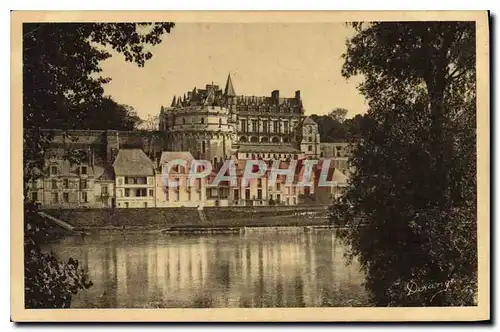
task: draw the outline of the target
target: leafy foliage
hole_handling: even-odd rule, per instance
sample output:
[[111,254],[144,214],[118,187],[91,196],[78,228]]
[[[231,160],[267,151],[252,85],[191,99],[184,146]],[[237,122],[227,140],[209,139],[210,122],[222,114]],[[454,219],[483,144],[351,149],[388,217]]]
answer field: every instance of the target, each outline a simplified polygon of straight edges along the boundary
[[342,114],[332,114],[319,116],[314,114],[310,116],[318,125],[320,136],[320,142],[329,142],[350,141],[359,136],[359,128],[364,117],[363,115],[357,114],[354,118],[345,119],[345,114],[347,114],[347,110],[343,109],[336,109],[339,110],[343,110]]
[[343,73],[347,77],[363,73],[364,80],[358,87],[369,103],[369,112],[356,126],[358,138],[351,163],[355,170],[346,192],[332,208],[332,222],[343,227],[337,233],[351,248],[350,255],[358,257],[367,275],[366,285],[372,296],[372,301],[378,306],[474,305],[477,286],[476,184],[475,93],[475,39],[474,22],[385,22],[353,25],[357,33],[347,43]]
[[[59,261],[53,253],[44,253],[41,249],[41,245],[46,242],[49,227],[37,214],[38,210],[28,197],[29,185],[42,175],[45,159],[52,138],[50,133],[41,128],[62,129],[133,129],[139,120],[133,109],[116,103],[111,98],[103,96],[103,85],[111,79],[99,76],[101,70],[99,63],[112,55],[107,51],[108,46],[124,56],[126,61],[134,62],[141,67],[153,56],[144,46],[160,44],[163,33],[169,33],[175,24],[168,22],[164,23],[24,23],[23,28],[23,150],[24,194],[25,304],[27,308],[58,308],[70,306],[72,295],[91,286],[91,282],[76,260],[70,259],[66,262]],[[78,157],[78,153],[69,152],[68,159],[74,162]]]

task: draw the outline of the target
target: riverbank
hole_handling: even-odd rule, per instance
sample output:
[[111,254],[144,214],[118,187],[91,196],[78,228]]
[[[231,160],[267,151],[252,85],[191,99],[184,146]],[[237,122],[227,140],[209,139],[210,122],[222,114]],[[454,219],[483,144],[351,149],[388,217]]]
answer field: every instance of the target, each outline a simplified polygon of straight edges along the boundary
[[122,231],[133,232],[183,234],[196,233],[241,233],[243,228],[298,227],[326,227],[328,223],[328,207],[323,206],[307,207],[288,207],[245,207],[205,208],[202,212],[192,208],[127,209],[98,209],[58,210],[45,210],[46,213],[71,225],[80,233],[94,233],[106,231]]

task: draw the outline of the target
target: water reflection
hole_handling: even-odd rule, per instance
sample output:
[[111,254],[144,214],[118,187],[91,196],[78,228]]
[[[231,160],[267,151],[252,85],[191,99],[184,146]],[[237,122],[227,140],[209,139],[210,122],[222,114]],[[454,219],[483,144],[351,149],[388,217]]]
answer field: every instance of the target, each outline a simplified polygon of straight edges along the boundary
[[101,307],[284,307],[346,306],[366,305],[366,296],[362,283],[364,278],[356,261],[345,267],[344,249],[336,240],[332,232],[325,231],[316,233],[278,233],[266,232],[257,234],[185,237],[158,235],[122,234],[91,236],[84,239],[77,237],[65,238],[49,246],[63,258],[72,257],[79,259],[88,270],[94,285],[90,290],[79,293],[71,306],[88,308]]

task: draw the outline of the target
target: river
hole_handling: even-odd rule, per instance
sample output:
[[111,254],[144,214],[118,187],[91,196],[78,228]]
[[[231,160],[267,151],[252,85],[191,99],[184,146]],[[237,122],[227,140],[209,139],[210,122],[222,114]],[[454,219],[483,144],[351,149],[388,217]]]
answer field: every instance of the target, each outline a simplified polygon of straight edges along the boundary
[[88,290],[79,292],[73,299],[72,308],[138,308],[282,307],[367,306],[367,295],[363,285],[364,277],[356,260],[346,266],[345,251],[332,231],[298,232],[277,232],[266,230],[237,235],[172,236],[157,234],[121,233],[106,233],[80,237],[65,237],[49,244],[47,249],[53,250],[61,259],[72,257],[79,260],[87,271],[94,285]]

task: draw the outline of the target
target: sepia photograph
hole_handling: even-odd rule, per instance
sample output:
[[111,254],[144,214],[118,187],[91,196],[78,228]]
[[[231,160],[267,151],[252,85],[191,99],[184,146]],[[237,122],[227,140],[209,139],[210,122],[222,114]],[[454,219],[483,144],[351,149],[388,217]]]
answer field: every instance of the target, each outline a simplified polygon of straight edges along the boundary
[[12,320],[19,321],[429,321],[489,320],[490,311],[489,38],[488,12],[243,12],[15,12],[11,12],[12,130],[12,232]]

